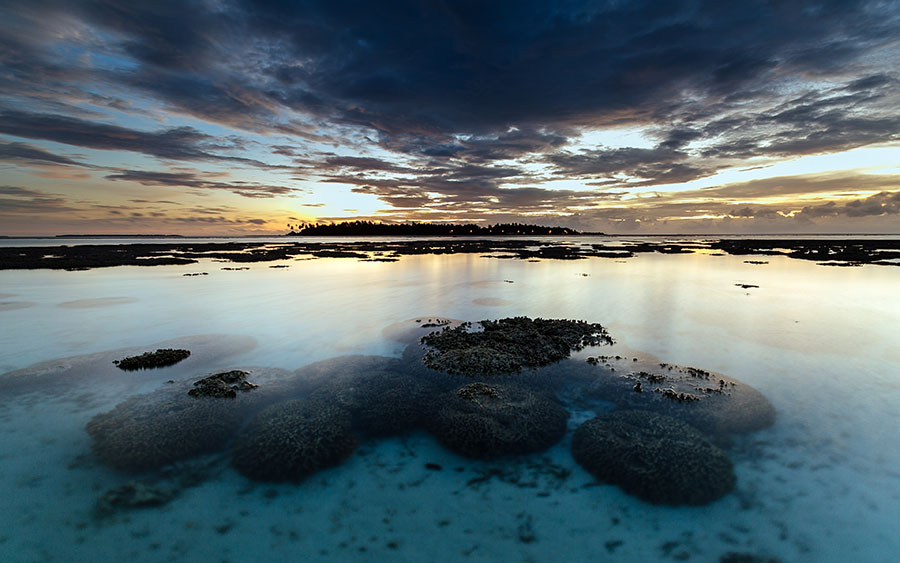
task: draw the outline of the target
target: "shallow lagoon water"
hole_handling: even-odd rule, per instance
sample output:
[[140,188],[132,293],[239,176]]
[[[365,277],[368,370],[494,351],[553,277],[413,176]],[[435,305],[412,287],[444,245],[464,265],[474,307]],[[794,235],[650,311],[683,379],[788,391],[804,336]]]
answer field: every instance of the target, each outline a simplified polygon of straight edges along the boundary
[[[394,264],[329,258],[250,264],[249,270],[225,271],[229,264],[208,261],[186,266],[108,268],[80,272],[0,271],[3,302],[32,304],[0,310],[0,343],[0,372],[12,372],[40,362],[124,349],[137,353],[163,342],[201,335],[231,335],[207,340],[190,359],[170,368],[141,372],[99,371],[68,379],[53,376],[59,362],[49,364],[42,382],[20,390],[15,376],[5,376],[0,419],[0,489],[8,507],[0,515],[0,559],[5,561],[88,560],[107,556],[141,561],[192,560],[317,560],[472,560],[545,561],[602,559],[715,561],[726,552],[753,553],[793,561],[894,561],[900,547],[895,531],[900,517],[900,355],[895,327],[900,326],[900,269],[880,266],[836,268],[771,256],[765,264],[749,264],[738,256],[644,254],[627,260],[603,259],[528,262],[466,255],[406,256]],[[259,366],[292,371],[310,363],[351,354],[401,355],[405,344],[391,339],[387,326],[428,315],[470,320],[516,316],[581,319],[604,324],[619,344],[575,355],[618,353],[721,372],[760,390],[777,409],[774,427],[737,437],[729,450],[738,478],[736,491],[705,507],[664,507],[647,504],[611,486],[600,485],[570,457],[570,436],[541,455],[506,460],[474,461],[450,453],[425,433],[364,443],[346,462],[293,485],[250,482],[214,456],[199,460],[209,475],[163,507],[136,509],[99,521],[92,513],[97,497],[110,487],[130,481],[134,476],[103,467],[92,458],[85,423],[133,394],[158,389],[168,380],[201,376],[215,370]]]

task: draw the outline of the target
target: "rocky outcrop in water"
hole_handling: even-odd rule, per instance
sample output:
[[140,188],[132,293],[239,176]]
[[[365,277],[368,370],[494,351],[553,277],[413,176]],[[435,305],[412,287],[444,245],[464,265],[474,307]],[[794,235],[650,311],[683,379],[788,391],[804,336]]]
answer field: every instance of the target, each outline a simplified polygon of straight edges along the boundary
[[188,391],[189,395],[194,397],[225,398],[236,398],[238,392],[245,392],[258,388],[258,385],[246,380],[250,373],[238,370],[232,370],[212,375],[195,382],[194,387]]
[[736,480],[732,463],[725,453],[688,424],[668,416],[642,411],[617,411],[599,416],[584,423],[575,432],[572,443],[572,454],[576,461],[602,482],[616,485],[626,492],[653,504],[680,505],[702,505],[712,502],[733,490]]
[[128,371],[157,368],[173,365],[185,359],[191,355],[190,350],[180,349],[158,349],[153,352],[146,352],[138,356],[131,356],[112,361],[118,368]]
[[496,321],[486,320],[477,323],[479,330],[468,322],[425,335],[421,341],[427,348],[424,358],[425,366],[448,373],[480,378],[519,372],[523,368],[535,368],[553,363],[569,356],[571,352],[588,346],[614,343],[605,328],[599,324],[576,320],[566,320],[517,317],[501,319]]
[[496,456],[531,453],[544,450],[559,441],[565,433],[568,413],[561,405],[544,395],[510,384],[499,385],[476,382],[453,390],[440,396],[437,402],[438,408],[428,422],[428,429],[443,445],[465,456],[476,458],[488,458]]

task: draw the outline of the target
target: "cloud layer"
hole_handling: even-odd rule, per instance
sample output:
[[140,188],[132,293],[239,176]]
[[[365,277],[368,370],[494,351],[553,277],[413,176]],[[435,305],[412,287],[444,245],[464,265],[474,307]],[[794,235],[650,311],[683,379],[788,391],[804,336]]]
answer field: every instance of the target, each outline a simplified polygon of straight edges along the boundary
[[[628,2],[534,1],[473,2],[255,1],[134,3],[111,0],[36,0],[2,8],[0,64],[0,160],[16,168],[71,167],[96,171],[93,181],[223,193],[252,198],[305,197],[293,206],[314,209],[339,185],[352,196],[378,198],[382,217],[486,219],[521,216],[598,225],[634,224],[635,215],[662,222],[676,210],[649,207],[640,195],[656,188],[698,182],[749,165],[769,166],[785,159],[900,143],[900,77],[893,61],[900,57],[900,6],[891,2],[846,1],[748,2],[726,4],[696,0]],[[749,194],[724,200],[712,190],[703,196],[666,197],[682,207],[682,219],[705,216],[751,221],[771,205],[753,203]],[[850,176],[827,197],[840,210],[892,190],[882,179],[864,192]],[[781,217],[829,218],[823,198],[806,205],[799,191]],[[89,154],[82,159],[60,149],[64,147],[140,155],[139,165],[107,162]],[[836,212],[854,218],[891,215],[891,202],[858,204],[872,213]],[[206,167],[204,171],[171,170],[181,162]],[[616,131],[638,132],[640,143],[616,135]],[[764,199],[778,191],[773,187],[751,197]]]

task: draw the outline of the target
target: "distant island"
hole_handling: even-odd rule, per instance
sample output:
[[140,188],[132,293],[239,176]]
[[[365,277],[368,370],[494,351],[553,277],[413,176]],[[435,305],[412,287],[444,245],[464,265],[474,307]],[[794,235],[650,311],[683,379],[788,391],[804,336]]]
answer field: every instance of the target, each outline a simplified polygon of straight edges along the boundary
[[552,227],[515,223],[508,223],[484,226],[471,224],[433,223],[412,222],[408,223],[385,223],[366,221],[348,221],[348,222],[289,226],[292,231],[285,236],[486,236],[509,235],[578,235],[583,234],[574,229],[556,226]]

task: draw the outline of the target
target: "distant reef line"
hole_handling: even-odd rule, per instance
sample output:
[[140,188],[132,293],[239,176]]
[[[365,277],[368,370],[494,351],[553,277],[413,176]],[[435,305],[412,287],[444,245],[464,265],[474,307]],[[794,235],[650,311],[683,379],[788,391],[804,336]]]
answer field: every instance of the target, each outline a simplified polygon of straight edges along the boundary
[[604,235],[598,232],[584,233],[568,227],[556,226],[550,227],[530,224],[514,223],[503,223],[484,226],[473,224],[435,223],[414,222],[400,223],[386,223],[367,221],[348,221],[337,223],[298,225],[288,225],[291,230],[286,236],[493,236],[504,235],[517,236],[582,235]]
[[[449,236],[445,238],[390,240],[293,240],[275,243],[270,241],[188,242],[105,244],[83,244],[52,246],[0,246],[0,270],[29,269],[51,269],[82,270],[101,267],[180,265],[195,264],[203,260],[236,264],[220,267],[226,271],[248,270],[247,263],[337,258],[374,262],[395,262],[406,256],[421,255],[473,254],[492,259],[517,259],[530,261],[602,258],[624,261],[646,253],[675,254],[703,253],[712,256],[736,255],[748,257],[743,262],[753,267],[768,265],[770,256],[774,259],[787,258],[813,261],[826,266],[860,266],[867,264],[900,267],[900,240],[842,239],[838,240],[730,239],[695,241],[627,241],[599,242],[589,238],[576,240],[552,238],[507,237],[488,239]],[[209,272],[184,272],[183,276],[206,276]],[[279,263],[268,265],[273,268],[289,268],[290,264]],[[745,289],[756,284],[738,284]]]

